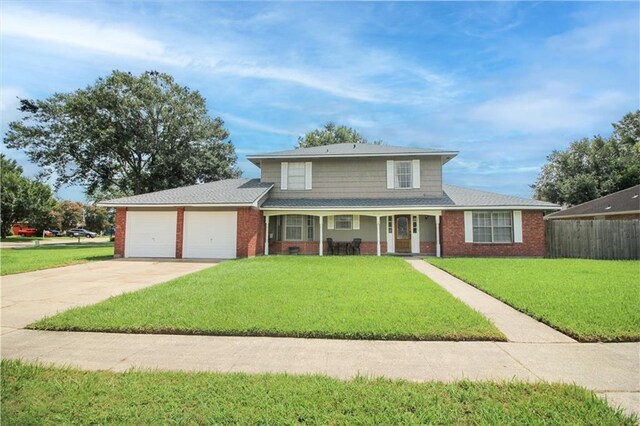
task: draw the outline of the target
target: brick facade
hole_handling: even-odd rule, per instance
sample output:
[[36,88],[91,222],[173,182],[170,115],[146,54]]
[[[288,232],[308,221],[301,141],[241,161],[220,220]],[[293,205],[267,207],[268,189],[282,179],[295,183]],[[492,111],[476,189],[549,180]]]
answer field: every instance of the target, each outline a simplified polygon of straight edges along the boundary
[[539,257],[544,256],[544,223],[542,211],[530,211],[522,210],[522,221],[523,243],[500,243],[496,244],[486,243],[465,243],[464,211],[444,211],[441,220],[441,247],[443,256],[476,256],[480,257],[487,256],[510,256]]
[[115,230],[114,253],[114,257],[119,258],[124,257],[125,251],[126,222],[126,208],[120,207],[116,208],[115,221]]
[[436,253],[436,243],[434,242],[420,242],[420,253],[422,254],[431,255],[435,255]]
[[184,211],[186,210],[182,207],[177,209],[177,214],[176,237],[176,244],[175,257],[178,259],[182,259],[183,247],[183,243],[184,237],[183,239],[184,225]]
[[264,254],[265,230],[265,222],[263,214],[260,210],[253,208],[237,208],[237,257],[253,257]]

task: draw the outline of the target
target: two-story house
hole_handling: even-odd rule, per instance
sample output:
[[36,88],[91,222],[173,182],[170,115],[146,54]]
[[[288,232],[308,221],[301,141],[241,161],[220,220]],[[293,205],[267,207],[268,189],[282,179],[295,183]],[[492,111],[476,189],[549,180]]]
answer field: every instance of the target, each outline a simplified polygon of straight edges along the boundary
[[371,144],[337,144],[252,155],[247,158],[261,170],[261,179],[231,179],[106,201],[99,205],[116,208],[115,256],[134,257],[230,258],[295,252],[320,255],[353,252],[358,247],[361,254],[420,254],[438,256],[544,256],[544,211],[556,210],[560,207],[550,203],[443,184],[442,168],[458,152]]

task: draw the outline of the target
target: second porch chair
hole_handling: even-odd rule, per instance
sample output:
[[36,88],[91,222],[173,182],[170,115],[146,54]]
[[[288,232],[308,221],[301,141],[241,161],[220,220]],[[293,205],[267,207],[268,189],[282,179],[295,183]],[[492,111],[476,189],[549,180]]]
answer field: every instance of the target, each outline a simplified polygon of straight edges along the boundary
[[351,244],[350,250],[353,255],[361,253],[360,250],[360,246],[362,239],[360,238],[354,238]]
[[332,255],[335,254],[334,251],[334,243],[332,238],[327,238],[328,252],[328,254]]

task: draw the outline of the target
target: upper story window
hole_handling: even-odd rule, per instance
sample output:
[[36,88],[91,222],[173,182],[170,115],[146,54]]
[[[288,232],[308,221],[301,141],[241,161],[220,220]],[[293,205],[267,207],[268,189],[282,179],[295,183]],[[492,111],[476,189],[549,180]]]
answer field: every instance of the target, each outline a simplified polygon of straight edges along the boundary
[[395,161],[395,188],[412,188],[413,184],[412,173],[412,161]]
[[399,161],[389,160],[387,163],[387,189],[420,189],[420,160],[405,160]]
[[305,163],[301,162],[294,163],[288,163],[287,185],[287,189],[292,190],[305,190]]
[[312,162],[281,162],[281,190],[308,190],[312,188],[311,178],[312,179]]
[[504,212],[501,211],[497,212],[473,212],[473,242],[486,243],[509,243],[513,242],[513,229],[512,214],[509,210]]

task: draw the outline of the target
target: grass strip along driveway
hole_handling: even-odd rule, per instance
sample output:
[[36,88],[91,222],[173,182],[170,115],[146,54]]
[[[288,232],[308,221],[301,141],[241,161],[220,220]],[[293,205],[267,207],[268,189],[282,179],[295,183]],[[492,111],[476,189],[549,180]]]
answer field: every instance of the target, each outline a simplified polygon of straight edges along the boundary
[[2,420],[8,424],[281,424],[482,424],[564,424],[633,425],[635,420],[611,408],[592,393],[578,387],[569,385],[476,382],[442,383],[414,383],[395,380],[358,378],[347,382],[320,376],[263,375],[129,371],[125,373],[89,372],[26,364],[16,361],[2,361]]
[[523,312],[583,342],[640,341],[640,311],[638,307],[640,295],[640,261],[615,261],[576,259],[516,259],[442,258],[428,260],[434,265],[439,267]]
[[25,248],[0,249],[0,275],[6,275],[39,270],[97,260],[104,260],[112,258],[114,252],[113,243],[104,243],[90,244],[74,244],[56,245]]
[[36,329],[151,333],[312,337],[358,339],[431,340],[505,340],[503,336],[490,321],[458,300],[399,258],[355,257],[299,257],[280,256],[229,261],[212,268],[146,289],[112,298],[93,306],[76,308],[42,320],[29,326]]

